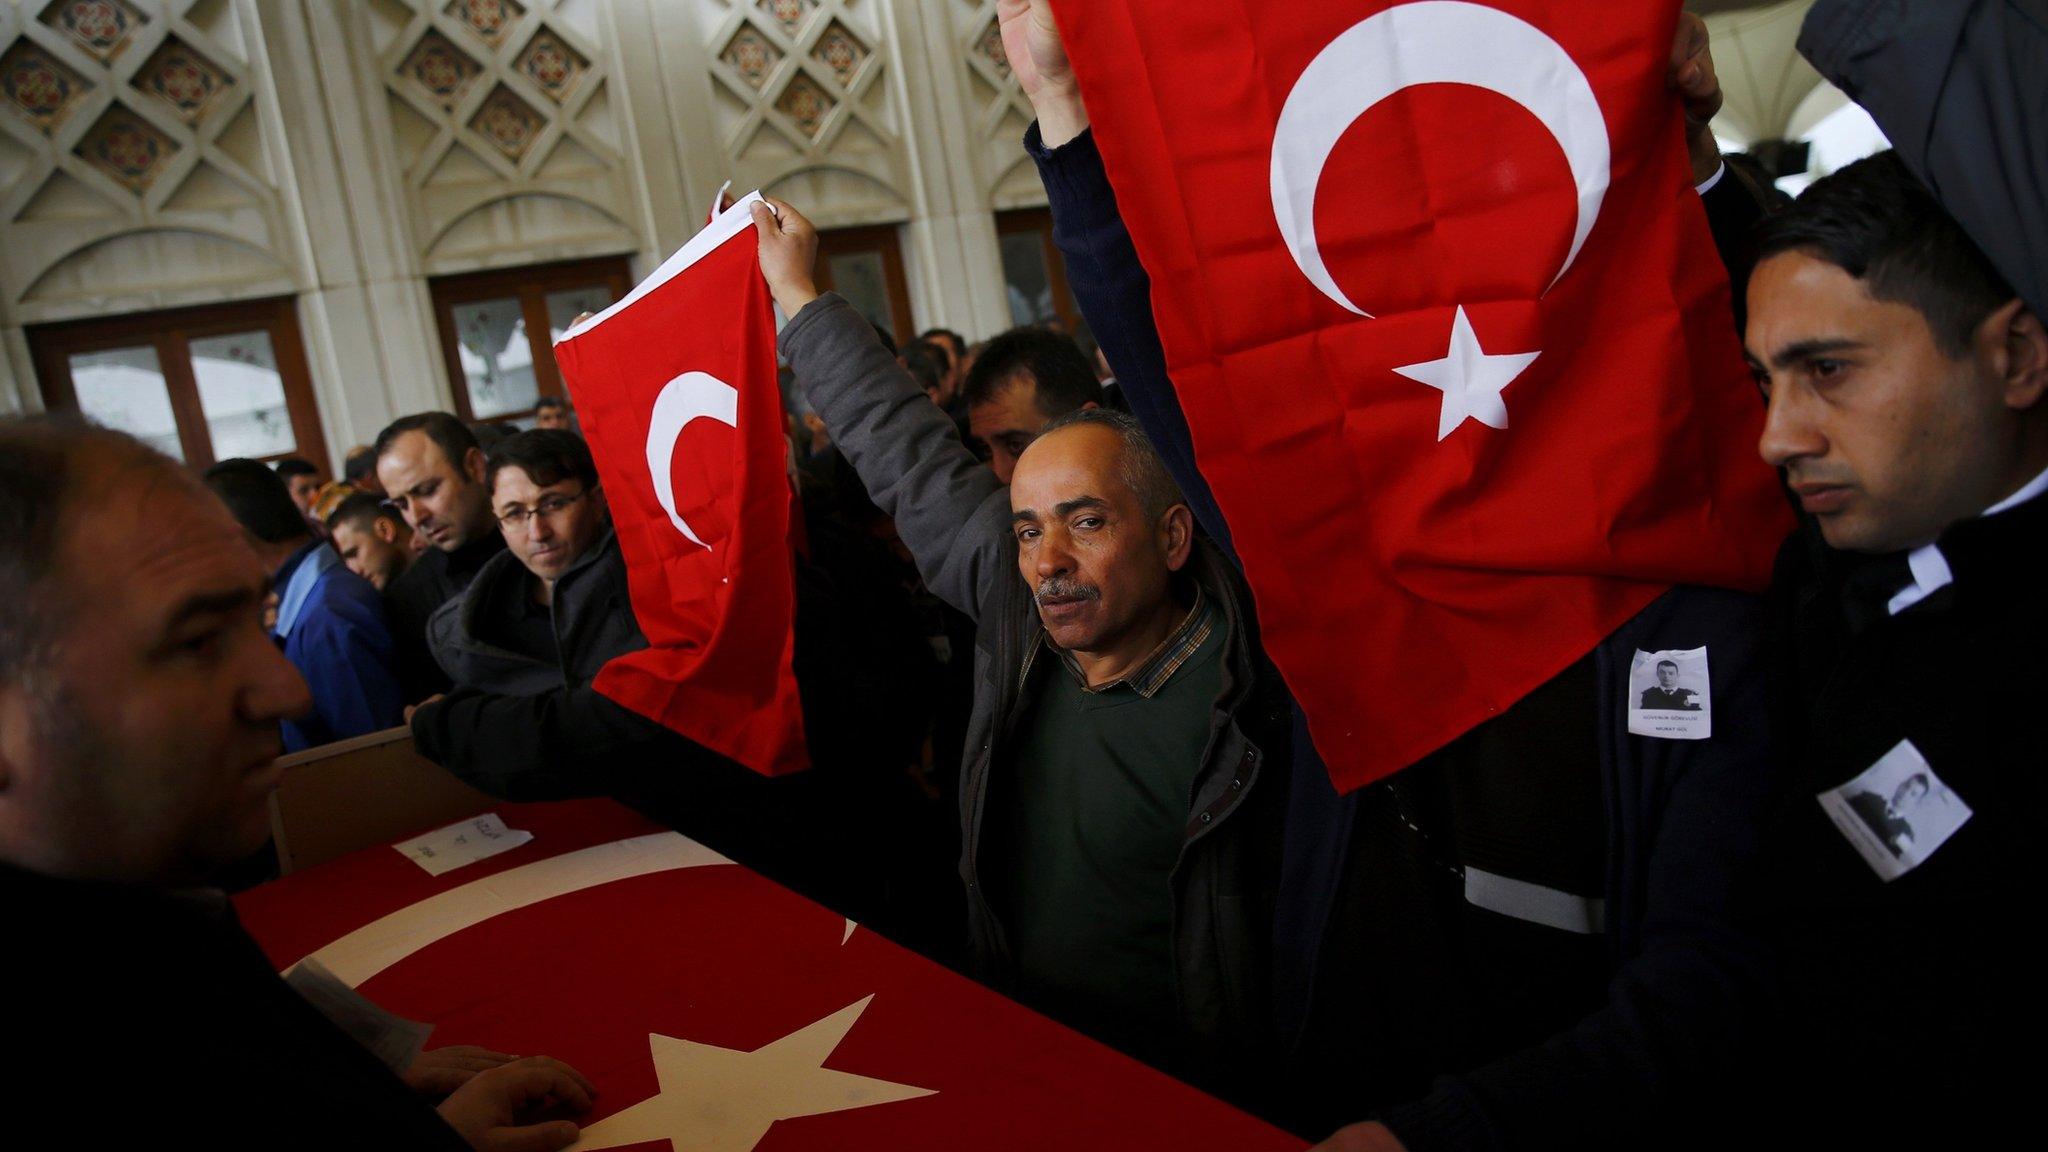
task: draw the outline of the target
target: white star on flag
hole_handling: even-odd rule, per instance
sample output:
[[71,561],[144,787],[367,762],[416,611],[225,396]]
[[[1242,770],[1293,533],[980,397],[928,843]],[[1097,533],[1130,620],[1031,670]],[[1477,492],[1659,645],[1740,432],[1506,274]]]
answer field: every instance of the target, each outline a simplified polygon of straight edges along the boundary
[[1508,428],[1508,413],[1501,394],[1541,353],[1487,355],[1481,347],[1461,305],[1456,311],[1448,352],[1443,359],[1395,368],[1396,373],[1444,392],[1439,420],[1438,438],[1440,442],[1469,417],[1497,430]]
[[649,1037],[660,1093],[586,1128],[572,1150],[580,1152],[666,1139],[679,1152],[750,1152],[777,1120],[855,1109],[935,1094],[932,1090],[829,1070],[822,1066],[874,997],[869,997],[750,1053],[654,1034]]

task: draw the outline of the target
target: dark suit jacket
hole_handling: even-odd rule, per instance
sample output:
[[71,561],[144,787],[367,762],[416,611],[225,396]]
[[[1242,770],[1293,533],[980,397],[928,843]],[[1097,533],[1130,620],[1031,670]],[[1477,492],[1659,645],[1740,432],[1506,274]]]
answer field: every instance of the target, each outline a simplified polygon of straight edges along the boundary
[[1691,711],[1702,710],[1697,700],[1698,693],[1694,690],[1683,688],[1667,690],[1653,685],[1642,693],[1640,707],[1645,710],[1666,711]]

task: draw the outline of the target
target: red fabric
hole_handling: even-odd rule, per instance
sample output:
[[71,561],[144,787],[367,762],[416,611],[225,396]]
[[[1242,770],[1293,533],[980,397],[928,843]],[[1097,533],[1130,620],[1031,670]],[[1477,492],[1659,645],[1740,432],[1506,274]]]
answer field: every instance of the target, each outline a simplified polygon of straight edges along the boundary
[[[436,877],[386,844],[368,848],[284,879],[235,894],[234,901],[238,914],[280,971],[358,927],[408,905],[476,880],[567,852],[663,830],[662,826],[611,800],[597,799],[540,804],[499,803],[486,810],[500,815],[508,827],[533,833],[532,842]],[[446,825],[416,829],[400,841]]]
[[[790,498],[769,293],[757,268],[755,233],[749,223],[697,261],[623,307],[574,330],[554,348],[596,460],[627,565],[634,612],[652,647],[612,660],[593,682],[609,698],[767,776],[808,767],[793,659],[794,582],[790,546]],[[738,391],[735,427],[708,416],[691,420],[674,437],[670,472],[676,513],[704,543],[686,537],[659,500],[649,458],[658,400],[696,372]]]
[[[1337,139],[1315,188],[1312,218],[1331,277],[1364,318],[1316,287],[1287,248],[1272,185],[1276,124],[1304,70],[1344,32],[1394,8],[1406,19],[1483,6],[1359,0],[1287,5],[1254,0],[1054,0],[1120,207],[1152,282],[1154,314],[1201,468],[1229,522],[1273,657],[1302,706],[1337,786],[1352,790],[1412,763],[1512,704],[1579,658],[1668,587],[1678,582],[1761,590],[1790,521],[1773,476],[1754,453],[1763,415],[1731,326],[1727,285],[1688,174],[1679,109],[1663,84],[1678,0],[1628,5],[1571,0],[1500,0],[1482,7],[1540,28],[1570,61],[1535,81],[1539,104],[1559,97],[1573,68],[1585,74],[1607,130],[1612,180],[1582,249],[1556,284],[1580,214],[1568,152],[1529,105],[1472,82],[1416,82],[1370,105]],[[1394,370],[1444,359],[1460,306],[1486,354],[1541,353],[1504,391],[1507,429],[1468,420],[1437,439],[1444,393]],[[1343,58],[1347,85],[1430,74],[1418,37],[1406,34],[1386,61]]]
[[[872,995],[873,999],[824,1064],[830,1069],[933,1090],[936,1095],[777,1122],[758,1149],[1027,1150],[1070,1148],[1301,1149],[1302,1142],[1078,1035],[863,929],[846,938],[843,919],[734,864],[651,873],[589,888],[503,914],[424,946],[362,984],[362,992],[399,1015],[436,1024],[432,1045],[468,1044],[562,1058],[591,1078],[599,1092],[590,1124],[652,1096],[657,1090],[649,1033],[751,1052]],[[281,966],[376,918],[489,875],[598,842],[589,838],[605,829],[644,835],[644,822],[606,801],[500,807],[508,825],[536,833],[531,845],[434,879],[387,847],[370,849],[238,896],[243,922]]]

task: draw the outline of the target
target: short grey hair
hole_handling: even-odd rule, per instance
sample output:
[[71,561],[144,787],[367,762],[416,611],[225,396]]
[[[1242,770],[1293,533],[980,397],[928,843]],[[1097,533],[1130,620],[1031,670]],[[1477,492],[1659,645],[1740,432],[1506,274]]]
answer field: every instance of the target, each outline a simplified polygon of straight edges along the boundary
[[49,648],[67,622],[73,605],[56,576],[69,518],[76,513],[88,480],[104,480],[116,467],[138,465],[176,473],[179,465],[131,436],[68,415],[0,418],[0,539],[6,542],[0,549],[0,682],[19,683],[39,670]]
[[1154,521],[1175,505],[1185,503],[1185,498],[1159,453],[1134,416],[1124,412],[1098,407],[1069,412],[1052,420],[1040,433],[1042,437],[1065,428],[1084,425],[1104,427],[1115,433],[1121,442],[1118,472],[1120,478],[1136,495],[1147,518]]

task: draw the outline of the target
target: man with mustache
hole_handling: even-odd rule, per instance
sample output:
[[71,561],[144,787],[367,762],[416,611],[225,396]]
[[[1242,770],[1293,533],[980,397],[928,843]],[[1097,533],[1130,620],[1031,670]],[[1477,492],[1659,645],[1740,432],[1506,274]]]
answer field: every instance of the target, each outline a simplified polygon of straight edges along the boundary
[[1260,657],[1243,587],[1212,545],[1195,536],[1191,513],[1151,445],[1128,416],[1092,409],[1062,417],[1021,453],[1009,488],[969,453],[950,420],[923,395],[849,303],[815,288],[816,230],[791,207],[755,208],[763,273],[789,321],[780,347],[873,499],[893,520],[931,589],[977,622],[974,708],[962,773],[963,875],[976,975],[1066,1022],[1196,1081],[1243,1091],[1267,1012],[1260,954],[1269,925],[1275,823],[1285,790],[1262,770],[1288,739],[1277,678]]

